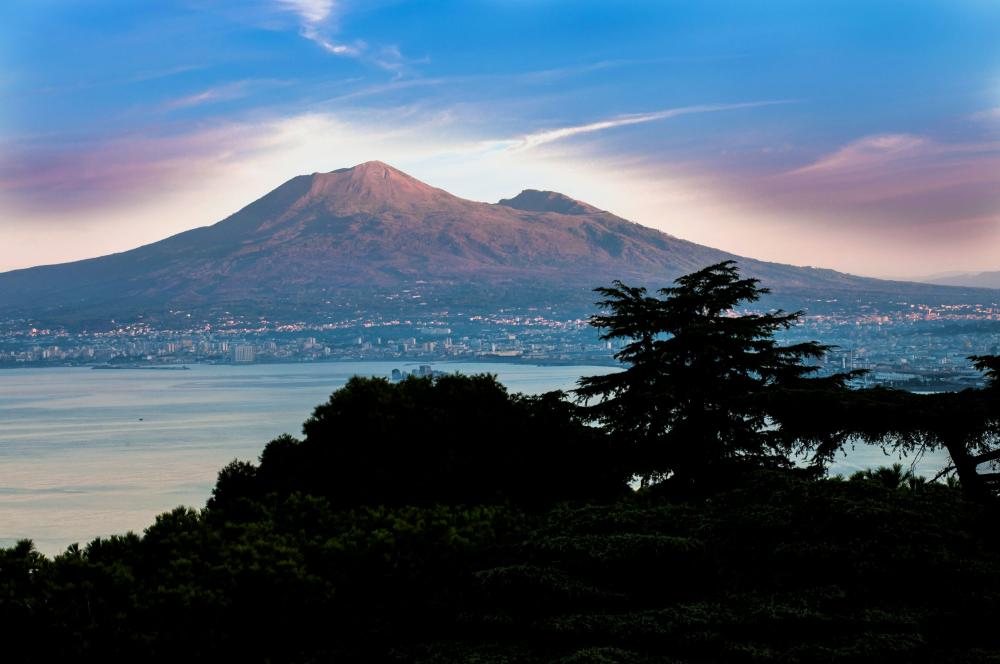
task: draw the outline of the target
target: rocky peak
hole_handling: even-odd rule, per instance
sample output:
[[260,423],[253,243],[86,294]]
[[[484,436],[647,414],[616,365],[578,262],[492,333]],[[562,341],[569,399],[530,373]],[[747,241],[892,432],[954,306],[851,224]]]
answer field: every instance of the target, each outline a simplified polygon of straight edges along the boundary
[[499,200],[498,205],[526,211],[539,212],[552,212],[561,214],[574,215],[592,214],[601,212],[597,208],[557,192],[527,189],[513,198]]
[[324,173],[312,174],[312,182],[308,192],[299,203],[306,205],[318,205],[340,214],[363,212],[375,212],[387,209],[410,210],[434,206],[438,207],[451,201],[461,200],[444,191],[430,186],[380,161],[370,161],[352,167]]

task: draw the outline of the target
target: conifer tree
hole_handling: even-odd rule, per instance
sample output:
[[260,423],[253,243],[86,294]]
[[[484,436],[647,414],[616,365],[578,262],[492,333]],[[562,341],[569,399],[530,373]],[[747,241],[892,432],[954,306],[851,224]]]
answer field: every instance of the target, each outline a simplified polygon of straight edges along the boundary
[[678,278],[673,286],[658,290],[659,297],[649,295],[644,288],[628,286],[617,280],[612,286],[595,289],[603,298],[598,304],[606,312],[593,316],[590,323],[601,330],[602,340],[622,340],[624,345],[614,357],[626,366],[622,372],[582,378],[575,393],[579,400],[588,404],[589,414],[630,451],[634,472],[646,484],[672,476],[684,482],[697,482],[719,469],[739,462],[787,463],[785,443],[771,420],[768,405],[780,390],[798,388],[813,382],[842,385],[849,373],[822,380],[811,376],[817,369],[804,361],[822,356],[830,347],[814,342],[779,345],[774,333],[792,326],[801,312],[736,313],[735,308],[758,301],[768,290],[751,278],[741,278],[735,262],[725,261]]

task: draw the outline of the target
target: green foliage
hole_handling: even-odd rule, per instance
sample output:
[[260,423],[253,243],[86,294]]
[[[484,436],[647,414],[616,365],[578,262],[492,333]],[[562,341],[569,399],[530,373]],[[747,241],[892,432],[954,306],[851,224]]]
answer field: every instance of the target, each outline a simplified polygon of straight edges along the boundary
[[790,327],[801,314],[781,312],[733,314],[734,307],[755,302],[768,291],[754,279],[742,279],[734,262],[726,261],[676,279],[675,286],[658,290],[660,298],[647,295],[646,289],[618,283],[596,290],[605,298],[597,304],[609,312],[593,316],[591,324],[602,330],[601,339],[627,341],[615,358],[627,365],[623,372],[583,378],[575,394],[582,400],[596,400],[587,412],[631,452],[632,470],[647,483],[673,475],[688,482],[706,478],[720,467],[738,462],[787,462],[785,440],[773,426],[769,411],[775,395],[793,388],[842,386],[848,374],[822,380],[808,378],[816,369],[803,361],[821,356],[829,347],[813,342],[782,346],[773,338],[776,331]]

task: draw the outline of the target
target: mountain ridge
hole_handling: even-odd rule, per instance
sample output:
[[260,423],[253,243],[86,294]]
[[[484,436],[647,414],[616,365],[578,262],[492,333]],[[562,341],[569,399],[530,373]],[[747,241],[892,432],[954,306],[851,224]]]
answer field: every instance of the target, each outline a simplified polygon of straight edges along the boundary
[[294,177],[216,224],[192,229],[128,251],[85,260],[0,273],[0,316],[60,321],[161,317],[171,309],[204,312],[246,307],[265,312],[310,313],[349,304],[362,309],[418,283],[432,306],[481,305],[485,307],[552,304],[590,310],[593,289],[614,279],[655,287],[667,286],[677,276],[723,260],[738,260],[745,273],[759,278],[776,293],[803,297],[907,297],[919,294],[945,298],[989,297],[971,290],[878,280],[823,269],[762,262],[690,242],[621,218],[563,194],[529,189],[493,204],[467,200],[431,186],[383,162],[372,161],[349,168]]

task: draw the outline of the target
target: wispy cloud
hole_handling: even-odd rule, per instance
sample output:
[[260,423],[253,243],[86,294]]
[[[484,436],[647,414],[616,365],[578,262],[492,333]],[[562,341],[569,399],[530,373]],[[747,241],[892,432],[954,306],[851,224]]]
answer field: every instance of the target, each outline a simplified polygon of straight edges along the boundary
[[216,102],[233,100],[248,96],[252,81],[239,81],[231,83],[210,87],[199,92],[174,99],[167,102],[162,106],[164,110],[177,110]]
[[413,65],[427,63],[429,58],[416,59],[406,58],[397,45],[385,45],[372,47],[364,39],[356,39],[352,41],[335,40],[331,35],[337,31],[335,25],[340,13],[340,3],[336,0],[275,0],[279,11],[296,14],[299,22],[299,32],[303,37],[316,44],[325,51],[333,55],[358,59],[392,73],[398,79],[408,72]]
[[851,142],[832,153],[824,156],[810,164],[792,171],[790,175],[819,174],[855,174],[861,171],[865,171],[926,153],[931,146],[930,141],[923,137],[910,134],[884,134],[865,137]]
[[334,55],[350,57],[359,57],[366,48],[366,44],[362,41],[357,41],[352,44],[334,42],[327,34],[327,26],[333,17],[336,7],[336,0],[277,0],[278,8],[284,11],[291,12],[298,16],[300,24],[300,32],[302,36],[318,45],[326,51]]
[[194,71],[205,69],[207,65],[201,64],[189,64],[163,69],[158,69],[142,71],[133,75],[125,80],[126,83],[139,83],[162,79]]
[[778,178],[827,189],[857,187],[858,191],[881,192],[887,198],[902,190],[923,191],[942,188],[965,181],[1000,183],[1000,171],[994,167],[1000,158],[1000,143],[995,141],[945,142],[922,136],[902,133],[874,135],[857,139],[805,166],[780,174]]
[[246,79],[212,86],[194,93],[169,100],[160,106],[162,110],[171,111],[245,98],[259,92],[264,89],[288,85],[293,81],[273,79]]
[[358,89],[325,99],[322,103],[347,101],[376,96],[408,89],[443,85],[454,82],[454,79],[442,78],[413,78],[406,80],[395,80],[388,82],[364,86]]
[[304,22],[314,25],[321,23],[329,18],[334,8],[334,0],[278,0],[278,4],[289,10],[299,14]]
[[1000,121],[1000,106],[997,107],[974,113],[970,116],[973,120],[988,121]]
[[621,116],[611,119],[541,131],[529,134],[513,139],[492,142],[492,147],[501,147],[511,151],[520,151],[532,149],[545,144],[579,135],[627,126],[657,121],[690,114],[715,112],[790,103],[786,100],[750,102],[728,104],[698,105],[668,109],[650,113]]
[[405,57],[397,45],[390,45],[384,46],[370,56],[370,61],[377,66],[385,70],[394,73],[398,79],[414,65],[421,64],[427,64],[431,59],[427,57],[416,59]]

